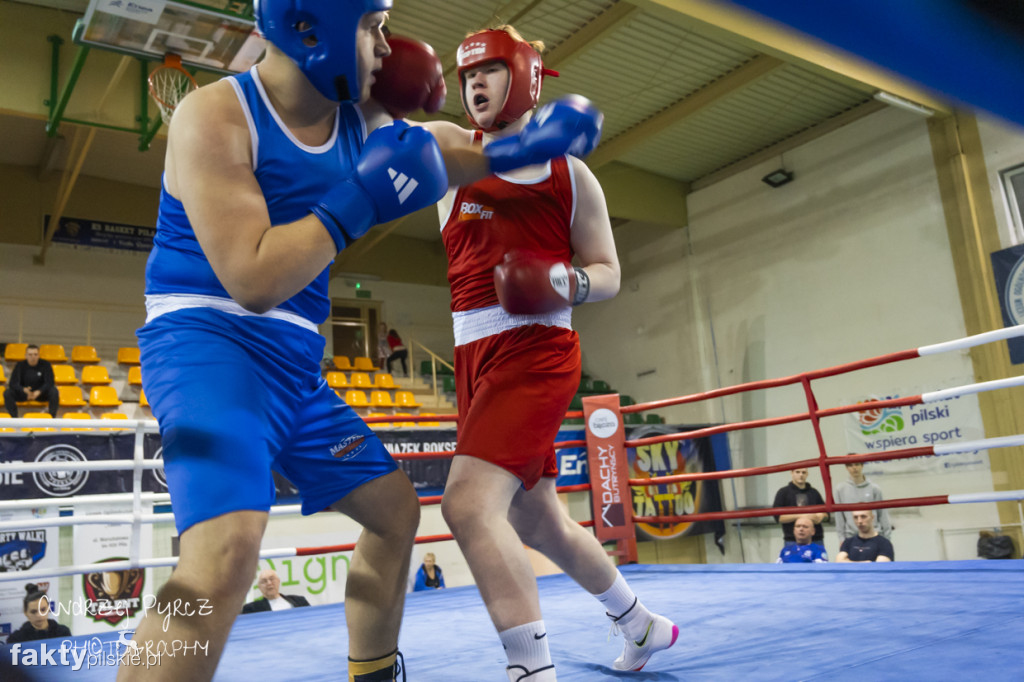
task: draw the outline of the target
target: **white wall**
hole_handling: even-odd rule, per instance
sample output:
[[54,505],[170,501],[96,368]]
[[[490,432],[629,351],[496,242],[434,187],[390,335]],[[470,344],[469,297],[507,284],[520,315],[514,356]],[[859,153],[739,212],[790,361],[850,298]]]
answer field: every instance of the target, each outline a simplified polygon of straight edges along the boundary
[[[640,401],[657,400],[755,380],[780,377],[964,336],[965,331],[927,128],[922,117],[887,109],[785,154],[785,165],[797,176],[791,184],[772,190],[759,179],[780,164],[776,159],[689,195],[690,228],[649,240],[645,233],[634,250],[629,233],[618,236],[623,265],[623,288],[617,299],[579,312],[575,322],[584,340],[585,368]],[[974,382],[967,354],[956,352],[814,382],[813,388],[821,406],[843,405],[873,394],[907,394]],[[901,559],[941,559],[940,529],[967,526],[992,526],[997,520],[994,505],[965,505],[896,512],[894,542]],[[741,394],[710,403],[658,410],[674,423],[735,422],[806,412],[807,406],[800,386]],[[764,466],[818,455],[811,426],[801,423],[733,433],[731,440],[734,467]],[[939,476],[921,474],[890,476],[878,481],[888,498],[993,489],[990,473],[983,471]],[[728,481],[722,487],[730,506],[767,506],[790,475],[784,473],[736,480],[736,500]],[[744,532],[746,561],[772,561],[780,548],[778,527],[760,530],[751,525]],[[823,439],[830,456],[847,452],[842,418],[822,420]],[[739,560],[741,554],[734,537],[726,560]],[[843,468],[832,468],[837,481],[846,478]],[[821,477],[814,471],[810,481],[821,490]]]
[[995,118],[983,116],[979,118],[979,128],[988,171],[991,194],[999,227],[999,232],[1003,248],[1007,248],[1021,242],[1020,235],[1011,229],[1011,220],[999,175],[1000,171],[1024,164],[1024,130],[1017,126]]

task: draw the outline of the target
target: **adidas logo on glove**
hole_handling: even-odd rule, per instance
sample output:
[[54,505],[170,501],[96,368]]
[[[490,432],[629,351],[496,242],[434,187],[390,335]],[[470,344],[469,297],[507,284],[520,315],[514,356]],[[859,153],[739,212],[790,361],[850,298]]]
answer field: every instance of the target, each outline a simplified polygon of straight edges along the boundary
[[394,170],[393,168],[389,167],[388,172],[393,182],[395,190],[398,194],[399,205],[403,204],[420,183],[415,178],[411,178],[400,172]]

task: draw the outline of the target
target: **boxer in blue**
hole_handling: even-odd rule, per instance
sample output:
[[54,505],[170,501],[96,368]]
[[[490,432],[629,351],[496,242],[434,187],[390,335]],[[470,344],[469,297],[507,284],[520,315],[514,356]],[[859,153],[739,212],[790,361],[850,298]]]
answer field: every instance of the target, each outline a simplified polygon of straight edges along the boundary
[[274,493],[272,471],[280,472],[299,488],[305,515],[330,508],[347,514],[364,527],[353,555],[345,588],[349,640],[349,681],[392,680],[397,670],[397,643],[410,555],[420,513],[416,493],[372,432],[325,384],[318,369],[325,342],[316,329],[329,315],[328,267],[336,254],[372,227],[437,202],[449,187],[488,175],[493,165],[526,164],[561,154],[580,141],[578,128],[593,129],[593,111],[569,111],[532,127],[497,160],[472,149],[446,126],[414,127],[390,117],[386,103],[369,97],[375,74],[390,51],[382,27],[392,0],[257,0],[257,24],[270,43],[266,57],[249,72],[220,80],[189,95],[177,109],[170,127],[156,239],[146,271],[147,322],[139,332],[145,390],[161,429],[166,474],[180,540],[180,563],[158,595],[158,610],[145,616],[119,669],[118,680],[211,680],[231,626],[250,585]]

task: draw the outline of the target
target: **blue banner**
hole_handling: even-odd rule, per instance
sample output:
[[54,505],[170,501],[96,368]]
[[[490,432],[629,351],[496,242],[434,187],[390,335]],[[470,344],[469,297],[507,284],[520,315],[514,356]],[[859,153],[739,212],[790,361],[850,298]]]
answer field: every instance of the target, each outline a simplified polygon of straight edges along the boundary
[[[156,231],[156,227],[130,225],[68,217],[61,217],[52,239],[53,243],[62,243],[80,246],[148,252],[152,249],[154,236]],[[51,216],[45,215],[43,221],[44,236]]]
[[[1024,244],[991,253],[991,259],[997,294],[999,298],[1004,326],[1009,327],[1024,324]],[[1015,338],[1007,340],[1011,364],[1024,364],[1024,338]]]

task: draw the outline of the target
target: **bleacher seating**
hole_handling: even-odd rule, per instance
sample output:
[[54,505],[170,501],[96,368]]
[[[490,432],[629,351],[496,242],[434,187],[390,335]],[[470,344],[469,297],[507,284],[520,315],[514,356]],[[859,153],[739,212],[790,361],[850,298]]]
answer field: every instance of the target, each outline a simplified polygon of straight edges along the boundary
[[[127,420],[128,418],[126,414],[118,412],[108,412],[100,415],[100,418],[106,420]],[[101,427],[100,431],[109,431],[132,430],[126,427]]]
[[74,385],[60,385],[58,388],[60,395],[59,407],[82,407],[89,404],[85,399],[81,387]]
[[68,359],[63,345],[55,344],[40,344],[39,349],[39,357],[52,363],[65,363]]
[[65,384],[76,385],[80,382],[73,366],[68,364],[58,364],[53,366],[55,384],[60,385]]
[[[417,424],[422,427],[439,427],[441,423],[439,422],[426,422],[422,421]],[[436,413],[425,412],[421,412],[419,416],[436,416]]]
[[350,407],[357,408],[368,408],[369,404],[365,392],[361,390],[351,389],[345,391],[344,400]]
[[118,349],[117,358],[117,364],[136,365],[140,364],[140,350],[136,347],[122,347]]
[[[29,412],[20,416],[25,419],[52,419],[52,415],[47,412]],[[22,427],[21,431],[26,432],[55,431],[56,429],[52,427]]]
[[142,407],[147,408],[150,406],[144,390],[140,390],[139,401],[139,405]]
[[354,357],[353,364],[354,371],[373,372],[378,369],[370,358],[365,356]]
[[5,373],[4,367],[1,363],[0,366],[0,384],[2,384],[6,383],[7,379]]
[[89,406],[94,407],[117,407],[123,403],[119,398],[116,390],[112,386],[104,385],[95,385],[90,390]]
[[400,388],[394,381],[392,374],[380,372],[376,374],[374,378],[374,386],[382,389],[391,390]]
[[133,365],[129,367],[127,381],[130,386],[142,386],[142,380],[141,367],[138,365]]
[[107,369],[104,365],[86,365],[82,370],[81,383],[87,385],[108,385],[112,382]]
[[350,360],[347,356],[340,356],[336,355],[333,359],[334,365],[337,370],[342,371],[351,371],[354,369]]
[[8,343],[4,352],[4,360],[9,363],[15,363],[25,359],[27,347],[28,343]]
[[[2,426],[0,426],[0,432],[16,432],[16,429]],[[11,415],[6,412],[0,412],[0,419],[11,419]]]
[[[417,422],[407,421],[401,421],[403,422],[396,421],[393,426],[400,427],[413,427],[417,426]],[[409,417],[414,416],[413,414],[406,412],[398,412],[394,415],[397,417]]]
[[[367,424],[372,428],[383,428],[392,426],[391,422],[382,421]],[[371,412],[365,416],[369,417],[386,417],[391,415],[380,412]]]
[[370,399],[370,405],[374,408],[392,408],[396,405],[388,392],[383,390],[373,390]]
[[357,372],[353,371],[350,376],[350,384],[353,388],[364,389],[368,390],[373,388],[373,385],[369,377],[369,374],[365,372]]
[[[92,419],[92,416],[84,412],[69,412],[62,415],[62,418],[67,419],[75,419],[77,420]],[[89,427],[62,427],[60,431],[92,431],[93,429]]]
[[102,362],[94,346],[88,345],[74,346],[72,349],[71,361],[74,363],[85,364]]
[[332,389],[347,388],[350,386],[349,382],[344,372],[340,371],[328,371],[326,377],[326,382]]
[[394,403],[397,408],[418,408],[422,405],[416,401],[414,394],[410,391],[402,391],[400,390],[395,392],[395,399]]

